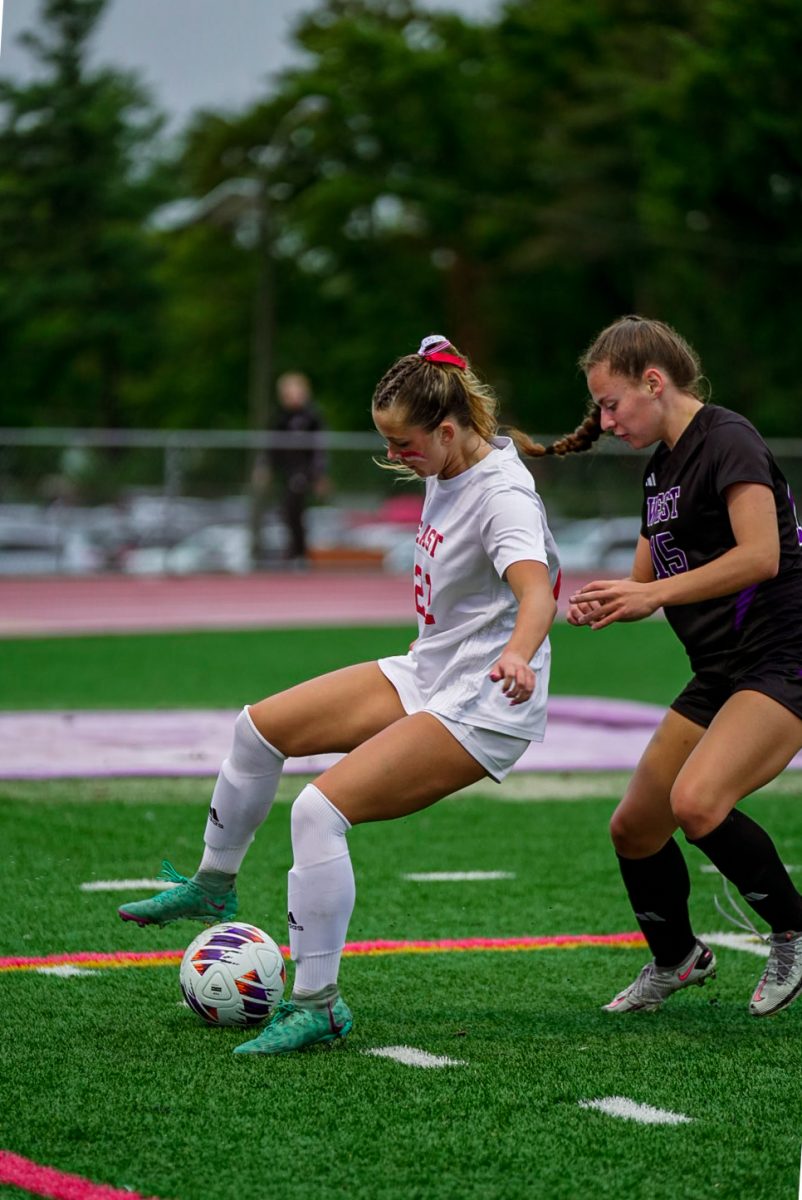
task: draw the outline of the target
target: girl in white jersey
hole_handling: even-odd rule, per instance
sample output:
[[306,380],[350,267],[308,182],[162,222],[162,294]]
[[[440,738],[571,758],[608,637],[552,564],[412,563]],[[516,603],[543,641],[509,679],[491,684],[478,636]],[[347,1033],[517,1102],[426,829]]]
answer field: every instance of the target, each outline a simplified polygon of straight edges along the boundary
[[301,791],[291,810],[293,860],[288,887],[290,948],[296,967],[292,999],[281,1004],[261,1036],[236,1048],[238,1054],[276,1054],[345,1037],[354,1019],[337,988],[338,969],[356,894],[346,835],[354,824],[405,816],[487,776],[501,781],[531,742],[543,740],[550,655],[547,635],[556,611],[557,554],[531,474],[519,461],[515,446],[530,454],[538,451],[522,434],[499,438],[495,399],[447,339],[432,334],[416,353],[400,358],[380,381],[373,396],[373,419],[387,446],[388,467],[426,481],[426,497],[415,549],[414,593],[419,635],[408,654],[352,666],[309,681],[244,709],[236,721],[233,748],[223,764],[212,798],[201,864],[193,879],[185,879],[165,864],[167,876],[178,886],[151,899],[121,906],[120,917],[148,925],[184,918],[213,922],[236,914],[235,876],[256,830],[270,809],[285,757],[344,751],[344,757]]

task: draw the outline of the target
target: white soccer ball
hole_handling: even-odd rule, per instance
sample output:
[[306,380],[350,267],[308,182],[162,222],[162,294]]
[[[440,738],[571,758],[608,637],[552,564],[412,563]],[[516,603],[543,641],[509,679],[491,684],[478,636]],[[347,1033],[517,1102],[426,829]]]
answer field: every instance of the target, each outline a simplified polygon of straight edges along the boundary
[[205,929],[186,949],[180,968],[180,983],[185,1002],[197,1015],[210,1024],[221,1026],[253,1026],[267,1018],[283,996],[286,976],[285,965],[279,947],[267,933],[251,924],[228,922]]

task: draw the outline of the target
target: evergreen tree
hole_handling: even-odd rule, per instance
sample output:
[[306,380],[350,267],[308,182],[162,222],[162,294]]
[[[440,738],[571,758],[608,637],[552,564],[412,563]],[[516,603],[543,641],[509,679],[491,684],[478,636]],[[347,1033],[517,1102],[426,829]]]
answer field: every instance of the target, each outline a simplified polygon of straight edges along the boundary
[[33,81],[20,85],[0,79],[0,352],[3,365],[3,422],[9,424],[119,426],[134,418],[138,379],[152,361],[157,292],[152,281],[153,242],[142,225],[156,198],[147,154],[160,124],[146,94],[131,75],[117,70],[89,68],[87,50],[107,0],[44,0],[37,29],[21,37],[39,67]]

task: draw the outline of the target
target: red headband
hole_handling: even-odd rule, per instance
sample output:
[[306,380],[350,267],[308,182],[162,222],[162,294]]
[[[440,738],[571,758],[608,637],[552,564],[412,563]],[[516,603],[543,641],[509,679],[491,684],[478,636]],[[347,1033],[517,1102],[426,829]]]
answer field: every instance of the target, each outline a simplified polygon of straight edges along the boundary
[[463,370],[467,369],[467,363],[465,359],[449,351],[450,343],[442,335],[436,334],[423,338],[417,353],[428,361],[454,365]]

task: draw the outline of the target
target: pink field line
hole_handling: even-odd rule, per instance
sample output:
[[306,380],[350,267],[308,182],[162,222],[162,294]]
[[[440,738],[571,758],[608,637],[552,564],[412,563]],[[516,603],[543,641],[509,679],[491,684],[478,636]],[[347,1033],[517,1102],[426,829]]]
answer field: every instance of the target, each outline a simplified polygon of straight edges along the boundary
[[[596,945],[626,948],[642,947],[646,942],[638,931],[609,934],[586,934],[507,938],[474,938],[427,940],[379,940],[345,943],[344,956],[366,956],[396,954],[491,951],[501,952],[555,949],[572,949]],[[184,950],[158,950],[139,952],[78,952],[29,957],[0,957],[0,971],[35,970],[42,967],[65,965],[92,968],[119,968],[175,965],[181,961]],[[289,947],[281,946],[282,954],[289,956]]]
[[78,1175],[66,1173],[37,1163],[31,1160],[8,1151],[0,1150],[0,1183],[10,1185],[37,1196],[46,1197],[50,1200],[146,1200],[138,1193],[127,1189],[120,1189],[96,1183]]

